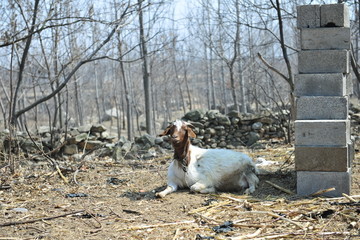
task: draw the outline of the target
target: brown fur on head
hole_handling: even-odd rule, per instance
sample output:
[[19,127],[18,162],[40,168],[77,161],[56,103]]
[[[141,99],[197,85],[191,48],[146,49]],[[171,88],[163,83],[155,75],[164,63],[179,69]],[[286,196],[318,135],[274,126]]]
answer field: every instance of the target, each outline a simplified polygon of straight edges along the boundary
[[196,135],[193,130],[194,126],[189,123],[180,120],[176,120],[176,121],[169,125],[159,136],[162,136],[169,135],[171,139],[171,141],[174,146],[185,142],[189,141],[189,137],[195,138],[197,136]]
[[177,120],[174,122],[165,129],[164,132],[158,136],[162,136],[169,135],[170,137],[171,142],[174,148],[174,159],[178,160],[183,168],[185,169],[188,165],[190,161],[190,156],[189,151],[190,141],[189,137],[194,137],[195,139],[196,135],[193,130],[194,126],[186,122],[179,120]]

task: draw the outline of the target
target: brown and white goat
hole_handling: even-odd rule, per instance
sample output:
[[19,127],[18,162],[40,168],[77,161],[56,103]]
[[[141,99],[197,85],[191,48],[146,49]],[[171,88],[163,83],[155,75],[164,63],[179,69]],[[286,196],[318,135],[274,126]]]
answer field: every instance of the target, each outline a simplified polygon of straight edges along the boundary
[[156,194],[159,197],[164,197],[168,194],[175,191],[179,188],[189,187],[191,191],[202,193],[212,193],[217,190],[224,191],[238,191],[245,188],[245,194],[253,193],[259,180],[256,175],[257,171],[256,167],[251,158],[247,154],[225,149],[202,149],[191,144],[190,137],[194,138],[196,135],[193,130],[193,125],[180,120],[177,120],[169,126],[165,130],[160,136],[169,135],[174,149],[174,160],[170,165],[168,171],[168,181],[166,189]]

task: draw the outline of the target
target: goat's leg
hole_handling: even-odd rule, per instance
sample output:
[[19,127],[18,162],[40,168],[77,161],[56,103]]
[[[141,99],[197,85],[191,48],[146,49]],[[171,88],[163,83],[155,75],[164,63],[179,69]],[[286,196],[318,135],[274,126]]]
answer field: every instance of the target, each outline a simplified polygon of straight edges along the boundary
[[259,181],[258,177],[253,173],[249,173],[245,175],[246,180],[248,184],[248,188],[245,190],[245,194],[249,195],[250,194],[254,192],[257,185]]
[[208,186],[200,182],[198,182],[194,184],[190,187],[190,189],[192,192],[207,193],[214,193],[216,191],[214,187],[212,186]]
[[165,190],[161,191],[162,192],[157,192],[155,195],[158,197],[162,198],[166,196],[168,194],[176,191],[177,189],[178,188],[176,184],[168,184],[168,185]]

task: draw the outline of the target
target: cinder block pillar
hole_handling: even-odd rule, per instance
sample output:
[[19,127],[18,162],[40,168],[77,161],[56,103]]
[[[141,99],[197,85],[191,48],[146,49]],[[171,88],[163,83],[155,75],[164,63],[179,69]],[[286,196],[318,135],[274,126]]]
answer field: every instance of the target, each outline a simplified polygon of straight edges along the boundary
[[353,153],[353,146],[350,136],[350,121],[348,117],[350,87],[349,53],[350,45],[349,10],[345,4],[331,4],[327,5],[311,5],[297,6],[297,25],[300,31],[300,44],[301,50],[298,55],[299,72],[295,77],[296,114],[295,127],[295,168],[297,172],[297,194],[302,195],[309,195],[320,190],[335,188],[335,191],[325,193],[326,196],[341,196],[343,192],[350,195],[351,187],[351,165]]

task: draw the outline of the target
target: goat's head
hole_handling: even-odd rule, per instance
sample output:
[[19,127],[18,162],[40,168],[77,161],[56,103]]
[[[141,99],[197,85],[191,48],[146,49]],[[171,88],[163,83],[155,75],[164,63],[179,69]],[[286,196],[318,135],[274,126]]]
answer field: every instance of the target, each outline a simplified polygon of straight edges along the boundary
[[169,125],[160,136],[170,135],[172,144],[176,146],[176,145],[181,144],[188,141],[190,136],[191,137],[195,139],[196,135],[193,130],[194,126],[191,124],[180,120],[176,120],[176,121]]

